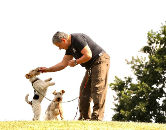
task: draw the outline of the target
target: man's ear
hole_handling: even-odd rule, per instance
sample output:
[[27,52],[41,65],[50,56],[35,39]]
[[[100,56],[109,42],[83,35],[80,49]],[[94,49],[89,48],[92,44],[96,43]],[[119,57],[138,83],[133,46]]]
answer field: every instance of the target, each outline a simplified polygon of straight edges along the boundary
[[62,38],[64,39],[61,39],[65,44],[66,40],[67,39]]

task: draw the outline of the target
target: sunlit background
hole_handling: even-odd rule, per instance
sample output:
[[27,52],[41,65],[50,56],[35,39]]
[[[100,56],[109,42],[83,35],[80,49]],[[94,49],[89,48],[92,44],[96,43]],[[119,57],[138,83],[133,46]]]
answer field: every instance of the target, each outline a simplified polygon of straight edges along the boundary
[[[109,78],[108,83],[113,82],[116,75],[120,78],[132,75],[131,69],[126,63],[125,59],[130,61],[133,56],[141,56],[142,54],[138,52],[147,43],[147,32],[151,30],[158,31],[163,23],[165,23],[166,19],[165,9],[166,1],[164,0],[94,0],[27,0],[29,1],[21,0],[6,0],[4,1],[0,0],[0,7],[0,68],[1,83],[0,88],[0,101],[1,105],[0,110],[0,121],[9,120],[32,120],[33,114],[31,106],[25,102],[25,95],[30,93],[29,100],[33,99],[33,89],[30,82],[25,78],[25,74],[37,67],[50,67],[61,61],[65,53],[65,50],[60,50],[52,44],[52,37],[56,31],[62,31],[69,34],[74,33],[84,33],[88,35],[108,53],[111,59],[110,64]],[[52,77],[55,85],[48,88],[47,98],[53,99],[52,91],[56,90],[58,91],[63,89],[67,92],[64,94],[63,101],[71,100],[79,96],[79,88],[85,72],[85,69],[80,66],[73,67],[75,68],[68,67],[64,70],[59,72],[42,74],[38,78],[44,79]],[[63,104],[64,114],[65,120],[71,120],[76,119],[80,116],[78,112],[76,116],[78,104],[78,99],[72,102]],[[108,87],[108,90],[106,102],[106,107],[104,121],[110,121],[114,113],[112,109],[114,107],[113,102],[114,101],[113,96],[114,92]],[[42,103],[42,111],[41,120],[43,120],[45,111],[50,103],[47,99],[44,99]]]

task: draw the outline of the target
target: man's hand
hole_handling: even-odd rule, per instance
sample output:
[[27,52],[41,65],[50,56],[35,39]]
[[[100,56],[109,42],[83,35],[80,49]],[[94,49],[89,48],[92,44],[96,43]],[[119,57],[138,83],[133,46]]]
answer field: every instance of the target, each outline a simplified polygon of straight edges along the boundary
[[44,67],[40,67],[40,71],[43,73],[44,73],[48,72],[48,68]]
[[69,60],[68,63],[69,66],[72,67],[77,66],[75,64],[75,60]]

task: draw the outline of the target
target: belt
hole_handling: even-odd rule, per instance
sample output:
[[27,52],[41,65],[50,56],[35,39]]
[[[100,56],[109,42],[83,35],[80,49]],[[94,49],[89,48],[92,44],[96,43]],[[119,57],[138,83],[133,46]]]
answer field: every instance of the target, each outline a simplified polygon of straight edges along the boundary
[[101,55],[105,53],[105,51],[102,51],[102,52],[98,54],[98,57],[102,56]]
[[105,51],[100,52],[98,55],[96,55],[92,63],[93,64],[99,57],[105,53]]
[[86,67],[87,70],[91,69],[92,66],[99,57],[105,53],[105,51],[100,52],[98,55],[96,55],[90,65],[90,67]]

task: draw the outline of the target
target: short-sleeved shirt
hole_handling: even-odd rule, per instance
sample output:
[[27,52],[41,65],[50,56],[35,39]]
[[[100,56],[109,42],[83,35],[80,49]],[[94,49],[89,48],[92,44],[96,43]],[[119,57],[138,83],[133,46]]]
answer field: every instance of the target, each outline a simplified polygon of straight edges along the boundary
[[91,67],[94,61],[96,56],[100,54],[100,53],[104,51],[101,47],[94,42],[90,37],[84,34],[80,33],[75,33],[77,34],[71,34],[71,44],[66,51],[66,54],[64,55],[71,55],[76,59],[80,59],[78,58],[82,57],[83,53],[82,55],[81,51],[87,44],[91,50],[92,54],[92,58],[88,61],[84,63],[81,64],[81,66],[86,68],[87,69]]

